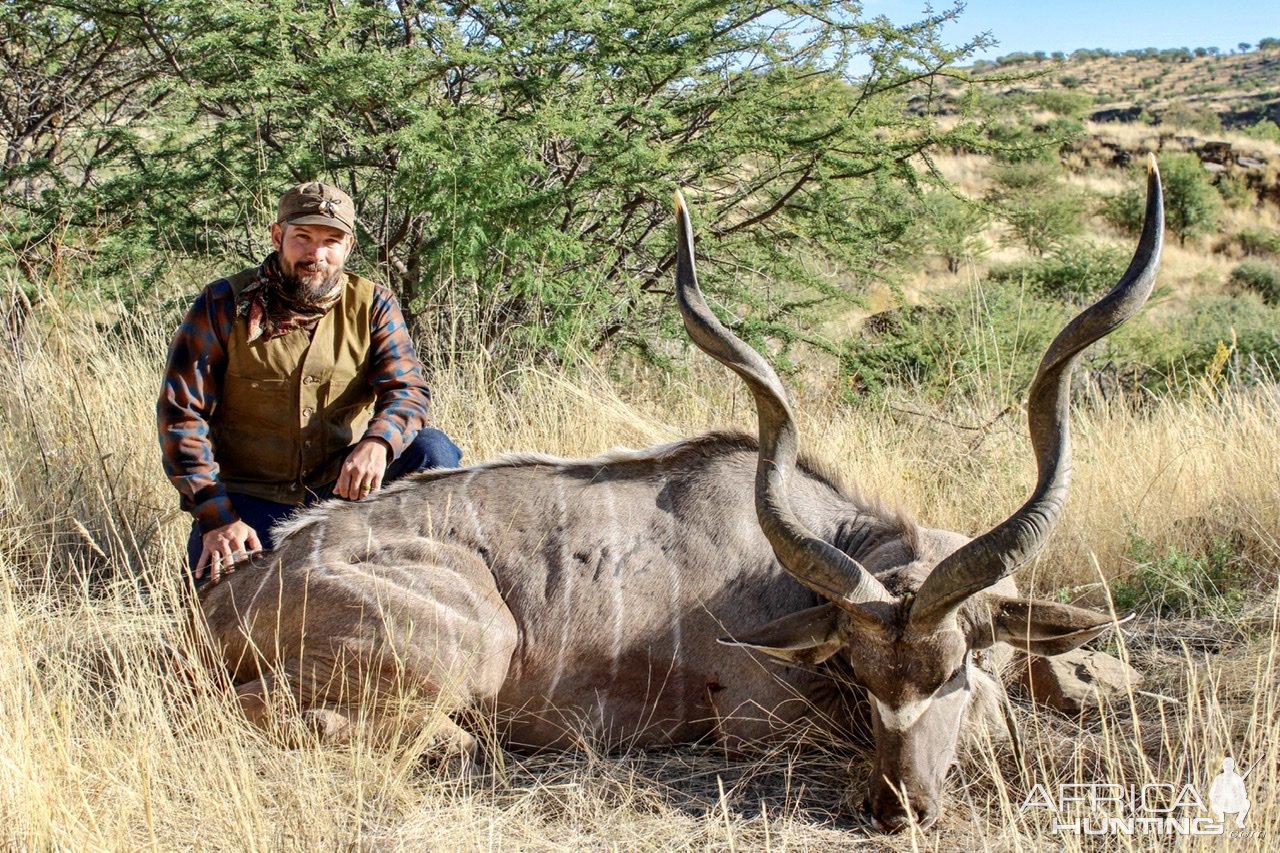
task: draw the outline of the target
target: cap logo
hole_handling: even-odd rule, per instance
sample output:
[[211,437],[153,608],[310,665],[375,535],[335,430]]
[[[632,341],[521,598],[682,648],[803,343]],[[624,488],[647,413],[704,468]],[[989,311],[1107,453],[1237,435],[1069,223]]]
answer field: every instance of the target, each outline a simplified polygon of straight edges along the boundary
[[337,218],[336,202],[331,199],[324,199],[320,204],[322,211],[327,215],[334,218]]

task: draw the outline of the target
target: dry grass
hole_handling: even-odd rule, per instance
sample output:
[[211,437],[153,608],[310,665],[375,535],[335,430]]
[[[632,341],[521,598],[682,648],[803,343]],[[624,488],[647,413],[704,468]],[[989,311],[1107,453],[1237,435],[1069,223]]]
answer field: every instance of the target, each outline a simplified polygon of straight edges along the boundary
[[[1148,679],[1103,714],[1075,721],[1016,702],[1031,767],[1022,779],[1008,751],[974,745],[957,768],[944,818],[929,836],[876,837],[842,807],[847,787],[860,788],[870,766],[865,750],[829,745],[734,760],[705,747],[654,754],[502,757],[493,776],[463,782],[420,762],[411,750],[284,748],[247,727],[229,696],[212,682],[176,679],[168,648],[184,646],[187,611],[176,582],[186,524],[160,471],[151,414],[164,341],[159,329],[112,339],[66,315],[40,318],[0,359],[0,849],[741,850],[751,849],[988,850],[1100,849],[1084,841],[1050,834],[1043,811],[1018,809],[1031,782],[1195,783],[1203,793],[1227,753],[1252,766],[1250,827],[1261,835],[1232,845],[1235,850],[1273,850],[1280,835],[1276,603],[1280,406],[1273,395],[1243,392],[1186,401],[1161,400],[1141,412],[1099,404],[1077,414],[1076,482],[1065,521],[1022,584],[1107,606],[1104,579],[1130,569],[1129,536],[1188,547],[1209,528],[1234,534],[1250,553],[1252,603],[1227,623],[1145,618],[1125,629],[1120,648]],[[897,496],[927,524],[975,531],[1016,507],[1029,490],[1032,472],[1020,416],[976,400],[964,411],[931,410],[902,399],[878,409],[840,409],[811,388],[801,426],[804,445],[868,491]],[[753,425],[747,399],[721,372],[698,366],[683,380],[637,369],[620,383],[601,376],[571,379],[535,373],[503,386],[468,371],[437,377],[438,420],[477,460],[511,448],[574,454],[670,439],[714,425]],[[1153,840],[1133,836],[1105,849],[1152,850]]]

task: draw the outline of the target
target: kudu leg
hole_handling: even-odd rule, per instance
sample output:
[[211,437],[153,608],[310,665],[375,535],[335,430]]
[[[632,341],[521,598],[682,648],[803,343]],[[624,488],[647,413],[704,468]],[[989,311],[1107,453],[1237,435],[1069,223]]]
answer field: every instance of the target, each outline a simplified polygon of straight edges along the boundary
[[386,667],[370,667],[368,676],[352,684],[350,663],[312,657],[291,661],[235,688],[243,713],[252,724],[265,731],[281,734],[287,742],[296,742],[300,733],[283,728],[291,721],[303,723],[303,730],[326,746],[345,745],[356,736],[357,729],[377,748],[419,744],[423,755],[455,768],[464,776],[475,770],[479,742],[433,702],[424,700],[405,701],[395,688],[402,680],[401,674],[381,671]]

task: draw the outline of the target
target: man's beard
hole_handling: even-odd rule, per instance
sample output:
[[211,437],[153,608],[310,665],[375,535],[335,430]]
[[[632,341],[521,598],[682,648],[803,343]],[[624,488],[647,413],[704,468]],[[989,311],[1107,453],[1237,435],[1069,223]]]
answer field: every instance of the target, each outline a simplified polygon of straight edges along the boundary
[[317,265],[311,271],[301,264],[289,264],[281,257],[281,289],[291,299],[302,304],[311,304],[331,296],[336,289],[344,273],[345,265],[338,265],[325,274],[324,267]]

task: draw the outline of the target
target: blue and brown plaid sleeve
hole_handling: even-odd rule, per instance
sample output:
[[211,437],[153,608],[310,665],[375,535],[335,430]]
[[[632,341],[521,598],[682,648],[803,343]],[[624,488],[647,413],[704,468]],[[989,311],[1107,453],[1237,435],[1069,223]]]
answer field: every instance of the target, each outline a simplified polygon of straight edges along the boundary
[[380,439],[388,444],[395,459],[429,421],[430,391],[423,375],[422,367],[397,300],[389,289],[376,285],[372,309],[371,327],[372,335],[368,377],[376,396],[374,415],[362,437]]
[[157,407],[158,435],[165,472],[180,494],[182,507],[195,516],[202,533],[235,521],[238,517],[221,482],[210,433],[210,416],[216,407],[227,360],[227,343],[234,321],[234,303],[229,281],[222,279],[207,286],[193,303],[172,341]]

